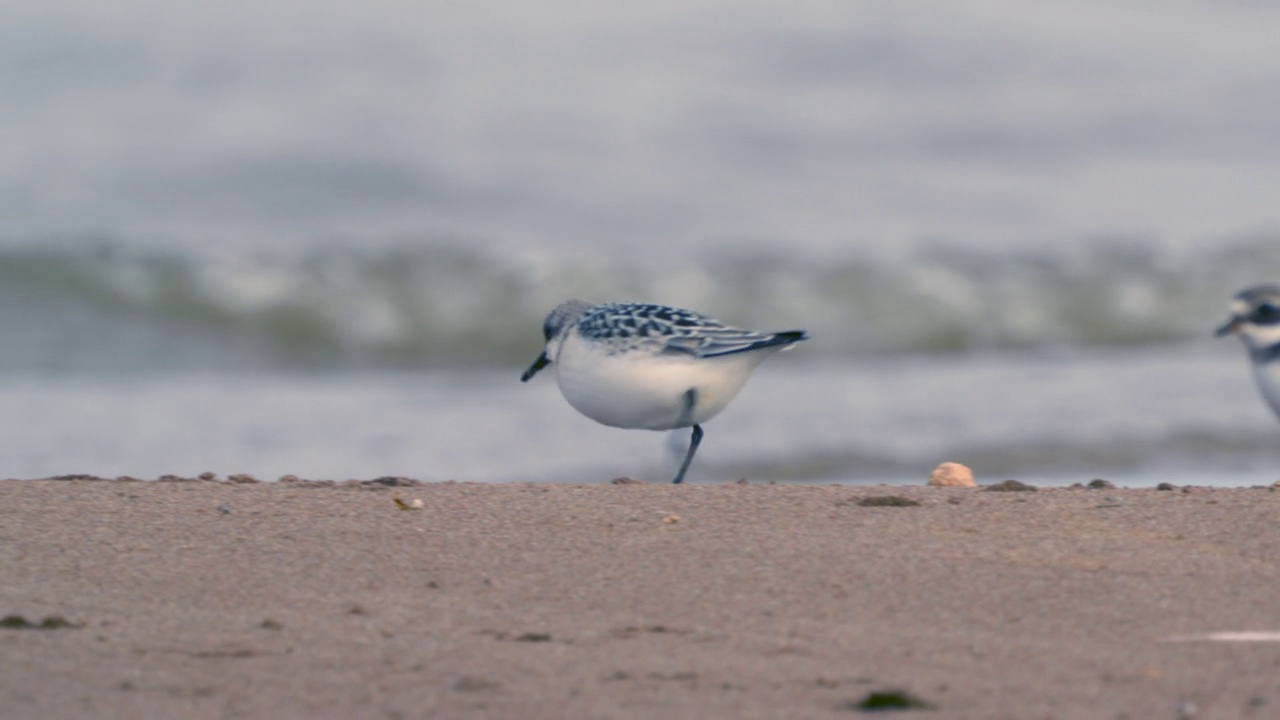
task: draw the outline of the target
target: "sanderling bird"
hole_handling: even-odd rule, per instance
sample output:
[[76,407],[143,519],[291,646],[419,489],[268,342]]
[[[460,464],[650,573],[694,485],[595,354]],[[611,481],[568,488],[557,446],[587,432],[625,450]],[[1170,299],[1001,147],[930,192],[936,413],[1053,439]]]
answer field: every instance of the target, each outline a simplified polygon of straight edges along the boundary
[[545,349],[520,378],[525,383],[546,366],[554,365],[560,390],[571,406],[591,419],[608,426],[632,429],[669,430],[692,427],[691,443],[673,482],[681,483],[703,436],[701,425],[722,411],[741,389],[753,370],[767,357],[809,337],[803,329],[772,333],[735,328],[696,312],[661,305],[634,303],[594,304],[577,298],[560,303],[544,320]]
[[1216,334],[1220,337],[1230,334],[1236,334],[1248,349],[1255,378],[1259,390],[1274,412],[1280,418],[1280,285],[1258,285],[1240,291],[1234,298],[1230,308],[1230,316],[1227,322],[1217,329]]

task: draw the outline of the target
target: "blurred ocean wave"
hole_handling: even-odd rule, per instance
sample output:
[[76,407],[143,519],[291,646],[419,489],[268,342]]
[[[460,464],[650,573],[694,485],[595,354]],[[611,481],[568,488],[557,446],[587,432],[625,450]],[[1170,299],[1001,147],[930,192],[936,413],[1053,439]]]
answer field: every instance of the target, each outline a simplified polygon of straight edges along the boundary
[[806,326],[816,338],[804,355],[817,358],[986,352],[1051,352],[1098,348],[1172,345],[1202,339],[1220,316],[1230,295],[1244,284],[1280,277],[1280,237],[1260,237],[1193,252],[1176,252],[1149,242],[1101,242],[1035,251],[998,252],[938,247],[887,258],[855,255],[817,257],[772,250],[710,251],[673,267],[660,258],[601,252],[563,256],[529,250],[510,252],[446,244],[393,245],[367,249],[334,246],[272,252],[140,248],[117,242],[10,245],[0,249],[0,334],[9,339],[0,355],[3,372],[217,369],[344,369],[502,366],[525,361],[540,343],[538,328],[546,311],[565,296],[597,300],[647,300],[694,307],[732,323],[769,328]]

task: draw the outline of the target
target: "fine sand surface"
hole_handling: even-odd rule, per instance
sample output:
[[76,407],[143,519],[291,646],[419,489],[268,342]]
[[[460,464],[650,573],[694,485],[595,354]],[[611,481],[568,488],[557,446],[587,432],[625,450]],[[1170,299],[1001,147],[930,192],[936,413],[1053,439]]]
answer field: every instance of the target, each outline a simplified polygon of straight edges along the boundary
[[[1280,710],[1280,492],[1270,489],[1060,489],[1018,492],[910,487],[620,484],[422,485],[70,480],[0,481],[0,718],[812,718],[864,716],[858,705],[872,693],[895,693],[931,707],[882,714],[906,718],[1278,718]],[[1220,632],[1272,633],[1230,643],[1202,638]],[[894,495],[920,503],[867,507],[860,500]]]

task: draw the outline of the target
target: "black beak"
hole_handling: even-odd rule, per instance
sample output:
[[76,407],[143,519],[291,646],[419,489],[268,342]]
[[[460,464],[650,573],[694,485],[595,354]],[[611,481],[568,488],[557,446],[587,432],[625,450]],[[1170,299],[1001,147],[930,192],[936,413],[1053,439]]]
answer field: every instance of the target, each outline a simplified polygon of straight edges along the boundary
[[1216,329],[1215,334],[1216,337],[1223,337],[1227,335],[1236,333],[1243,322],[1243,319],[1238,317],[1233,317],[1226,323]]
[[526,382],[544,368],[550,364],[544,350],[521,376],[521,381]]

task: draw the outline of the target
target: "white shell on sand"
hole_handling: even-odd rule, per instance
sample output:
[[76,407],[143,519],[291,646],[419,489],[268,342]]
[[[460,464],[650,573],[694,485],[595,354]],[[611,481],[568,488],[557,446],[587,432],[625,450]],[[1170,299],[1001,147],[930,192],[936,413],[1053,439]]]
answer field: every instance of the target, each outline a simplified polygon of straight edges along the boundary
[[953,462],[944,462],[936,467],[931,474],[928,485],[935,487],[976,487],[971,469],[965,465]]

